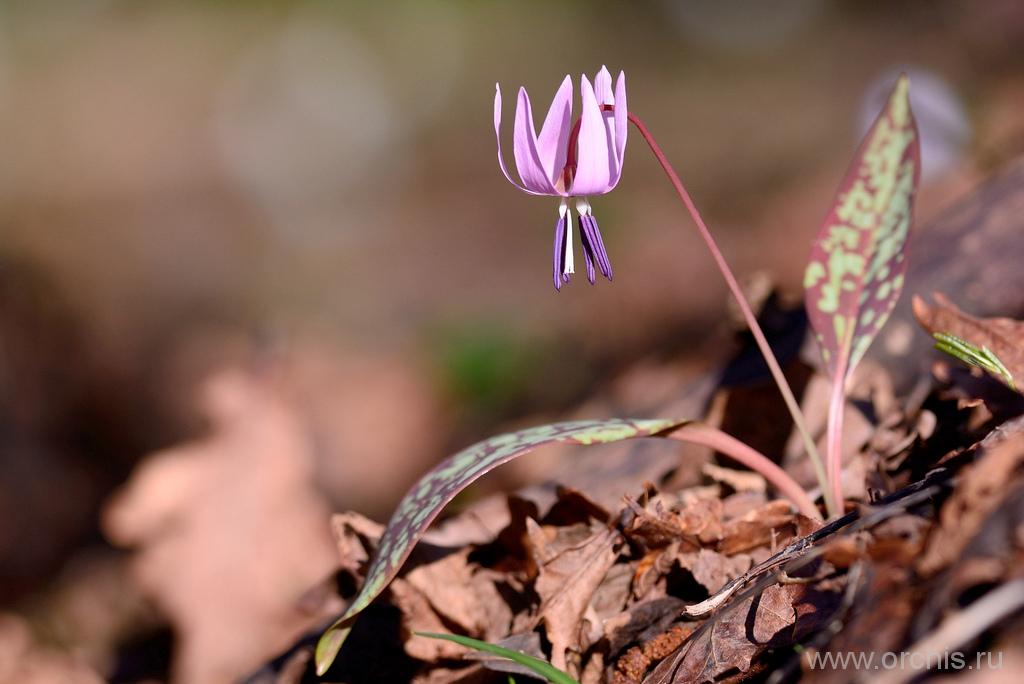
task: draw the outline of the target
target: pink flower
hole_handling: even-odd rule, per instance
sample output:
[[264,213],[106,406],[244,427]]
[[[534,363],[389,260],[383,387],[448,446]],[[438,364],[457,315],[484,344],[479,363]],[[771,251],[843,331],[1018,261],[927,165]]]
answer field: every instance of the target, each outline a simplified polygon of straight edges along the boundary
[[519,89],[513,135],[515,160],[520,182],[515,182],[508,170],[501,150],[500,129],[502,104],[500,86],[496,85],[494,120],[500,167],[508,181],[524,192],[535,195],[556,196],[561,198],[555,230],[553,262],[553,280],[556,289],[560,289],[574,271],[571,229],[568,225],[568,198],[575,198],[580,236],[583,245],[589,282],[595,283],[594,261],[607,280],[612,280],[612,270],[596,220],[592,214],[588,196],[605,194],[615,187],[621,175],[627,134],[627,111],[624,73],[620,72],[613,95],[611,75],[603,65],[592,84],[584,74],[580,80],[582,115],[574,127],[572,120],[572,79],[567,75],[555,95],[539,135],[536,131],[530,100],[524,87]]

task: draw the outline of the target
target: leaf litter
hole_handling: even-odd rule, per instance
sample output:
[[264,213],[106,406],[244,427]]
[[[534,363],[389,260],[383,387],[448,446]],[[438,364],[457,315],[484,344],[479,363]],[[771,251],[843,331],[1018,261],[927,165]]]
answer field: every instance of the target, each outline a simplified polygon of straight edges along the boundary
[[[492,496],[451,516],[430,532],[377,603],[396,606],[403,626],[394,646],[416,661],[415,683],[507,682],[507,674],[529,681],[529,669],[446,642],[413,637],[413,631],[434,631],[479,639],[541,658],[587,684],[673,684],[677,682],[741,681],[777,672],[815,681],[849,681],[849,672],[811,668],[812,659],[825,653],[898,651],[926,638],[978,595],[1021,573],[1024,512],[1024,421],[1014,419],[975,431],[966,426],[973,409],[949,399],[950,384],[901,407],[882,381],[871,380],[872,389],[859,401],[855,382],[850,395],[873,428],[844,458],[861,464],[859,507],[826,525],[802,516],[749,473],[706,463],[697,482],[681,489],[661,488],[672,473],[621,499],[614,509],[568,487],[534,488],[506,497]],[[351,600],[380,538],[381,526],[350,512],[334,518],[342,573],[349,577],[343,599]],[[343,665],[328,672],[323,681],[353,681]],[[939,430],[936,415],[962,423],[958,430]],[[1020,652],[1021,644],[1011,640],[1010,653]]]

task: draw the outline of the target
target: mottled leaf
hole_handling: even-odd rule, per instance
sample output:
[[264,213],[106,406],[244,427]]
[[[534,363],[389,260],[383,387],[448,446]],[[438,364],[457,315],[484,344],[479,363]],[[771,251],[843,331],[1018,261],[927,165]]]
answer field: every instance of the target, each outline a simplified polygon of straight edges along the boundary
[[938,348],[981,368],[1014,390],[1024,394],[1021,381],[1024,377],[1024,322],[1006,318],[977,318],[962,311],[946,297],[939,293],[934,293],[935,306],[929,306],[922,298],[914,297],[913,304],[914,313],[919,323],[939,340]]
[[615,442],[627,439],[660,435],[683,425],[688,421],[609,419],[558,423],[501,435],[478,443],[446,459],[417,482],[400,502],[384,532],[361,589],[343,616],[326,631],[317,645],[316,654],[317,672],[323,674],[331,664],[349,632],[356,616],[379,594],[396,575],[414,546],[445,505],[467,486],[492,469],[538,447],[555,442],[585,445]]
[[919,139],[908,97],[908,80],[905,75],[900,77],[885,107],[866,136],[844,180],[814,245],[804,279],[806,308],[825,361],[834,380],[841,383],[858,363],[892,311],[902,290],[907,263],[904,254],[912,219],[913,201],[920,174]]

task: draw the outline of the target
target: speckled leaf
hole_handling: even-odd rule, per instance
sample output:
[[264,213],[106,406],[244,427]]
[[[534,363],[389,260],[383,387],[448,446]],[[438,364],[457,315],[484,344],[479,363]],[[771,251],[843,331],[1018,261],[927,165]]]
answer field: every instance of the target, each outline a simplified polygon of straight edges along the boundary
[[674,430],[689,421],[609,419],[558,423],[501,435],[478,443],[446,459],[417,482],[403,498],[384,531],[362,587],[343,616],[328,629],[320,639],[316,651],[317,672],[323,674],[331,664],[349,632],[356,616],[369,605],[396,575],[414,546],[431,523],[446,505],[463,489],[490,470],[538,447],[555,442],[585,445],[616,442],[627,439],[654,436]]
[[899,79],[885,107],[866,136],[844,180],[814,245],[804,279],[806,308],[829,371],[839,383],[852,371],[890,315],[902,290],[907,265],[904,252],[912,220],[913,201],[920,175],[919,139],[908,96],[908,79],[904,74]]

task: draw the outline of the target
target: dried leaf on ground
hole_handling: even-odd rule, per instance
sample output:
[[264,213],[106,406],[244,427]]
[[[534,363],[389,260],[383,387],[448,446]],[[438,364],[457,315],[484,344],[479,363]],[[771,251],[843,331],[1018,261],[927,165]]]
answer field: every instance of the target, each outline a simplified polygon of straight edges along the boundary
[[72,655],[39,645],[33,637],[27,624],[20,618],[10,614],[0,613],[0,684],[101,684],[103,680],[89,666]]
[[773,644],[777,636],[792,625],[796,621],[795,600],[803,589],[797,585],[772,585],[759,596],[752,596],[742,600],[710,619],[694,637],[681,647],[680,656],[663,662],[644,683],[649,684],[672,684],[684,682],[695,684],[711,681],[730,671],[747,672],[755,656],[762,650]]
[[368,562],[384,529],[382,525],[358,513],[349,511],[331,516],[331,528],[336,544],[341,569],[348,571],[354,575],[361,577],[365,572],[364,564]]
[[[389,586],[392,603],[400,609],[403,631],[411,635],[414,631],[437,633],[449,632],[441,618],[434,609],[426,595],[403,578],[396,578]],[[466,652],[467,648],[446,640],[422,638],[407,638],[404,642],[404,650],[412,657],[429,662],[445,659],[456,659]]]
[[447,458],[416,482],[400,503],[388,523],[362,587],[343,615],[325,631],[318,642],[315,657],[318,673],[323,674],[330,667],[350,632],[356,618],[397,574],[413,548],[432,522],[456,495],[487,472],[541,446],[558,442],[581,445],[607,444],[639,438],[663,435],[690,421],[609,419],[605,420],[573,421],[539,426],[497,436],[477,443]]
[[701,548],[696,535],[687,531],[685,523],[678,514],[665,508],[661,501],[648,502],[646,506],[642,506],[632,499],[627,499],[627,505],[630,510],[631,516],[625,526],[623,532],[628,539],[648,549],[659,549],[674,543],[681,544],[691,549]]
[[738,470],[724,467],[711,463],[707,463],[702,466],[702,472],[710,478],[727,485],[737,492],[753,491],[762,493],[766,491],[767,486],[764,477],[755,472]]
[[724,527],[718,549],[722,554],[731,555],[767,545],[772,546],[783,544],[794,535],[795,516],[789,502],[777,500],[749,512],[740,518],[728,521]]
[[984,451],[975,463],[967,467],[962,475],[962,481],[948,501],[943,506],[939,516],[939,526],[935,529],[917,566],[918,571],[926,576],[935,573],[953,562],[976,535],[981,524],[1002,499],[1001,494],[1013,480],[1013,475],[1024,463],[1024,437],[1017,436]]
[[579,648],[583,616],[593,597],[618,555],[616,548],[622,538],[614,529],[602,529],[591,534],[585,540],[578,540],[566,535],[550,540],[537,523],[528,520],[528,533],[539,572],[534,587],[541,602],[537,617],[544,623],[548,639],[552,646],[551,662],[557,668],[566,670],[566,650]]
[[304,592],[334,571],[338,562],[328,526],[329,507],[314,485],[313,448],[297,414],[270,383],[239,372],[224,371],[210,379],[201,398],[213,427],[208,438],[150,456],[109,504],[104,517],[104,530],[116,544],[136,548],[132,563],[135,579],[169,617],[179,636],[174,663],[173,681],[191,684],[215,684],[240,678],[324,618],[297,605]]
[[511,609],[495,587],[495,575],[468,562],[470,548],[466,547],[437,561],[416,567],[406,574],[405,580],[423,594],[436,612],[451,624],[459,628],[463,634],[488,641],[493,641],[507,634],[512,617]]
[[752,560],[750,556],[743,554],[728,556],[709,549],[702,549],[697,552],[680,554],[677,559],[680,566],[690,571],[696,581],[706,588],[709,595],[713,595],[732,579],[740,576],[752,567]]

